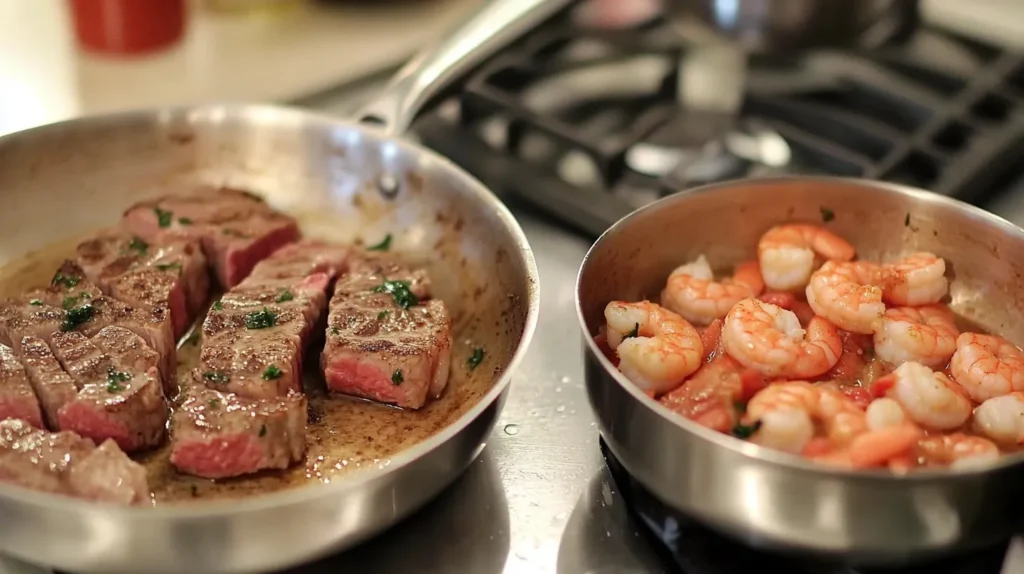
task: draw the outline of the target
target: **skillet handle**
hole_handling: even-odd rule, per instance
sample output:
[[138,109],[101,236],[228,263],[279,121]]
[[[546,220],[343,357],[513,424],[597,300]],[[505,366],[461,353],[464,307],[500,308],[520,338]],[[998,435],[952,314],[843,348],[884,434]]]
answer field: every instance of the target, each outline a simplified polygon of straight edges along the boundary
[[573,2],[575,0],[484,0],[484,6],[465,23],[434,45],[423,50],[397,72],[382,92],[356,114],[355,119],[363,123],[378,124],[389,137],[401,134],[407,130],[422,107],[426,104],[453,80],[463,75],[495,52],[518,38]]

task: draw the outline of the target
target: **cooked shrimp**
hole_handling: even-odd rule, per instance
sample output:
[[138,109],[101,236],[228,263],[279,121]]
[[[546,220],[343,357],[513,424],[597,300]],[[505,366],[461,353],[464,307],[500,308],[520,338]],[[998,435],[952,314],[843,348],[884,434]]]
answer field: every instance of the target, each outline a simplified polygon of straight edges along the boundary
[[896,366],[909,361],[920,363],[933,369],[944,368],[956,349],[956,340],[959,332],[952,314],[946,307],[938,305],[931,305],[920,307],[898,307],[886,309],[879,328],[874,335],[874,346],[877,357]]
[[995,441],[1004,444],[1015,444],[1024,443],[1024,392],[1014,392],[1009,394],[988,399],[976,408],[974,412],[974,422],[978,430]]
[[963,333],[957,338],[955,351],[950,362],[950,373],[957,382],[965,388],[975,402],[982,402],[993,397],[1005,395],[1015,391],[1024,391],[1024,351],[999,336],[971,333]]
[[607,325],[607,340],[610,347],[616,351],[619,358],[619,371],[645,391],[656,393],[666,392],[679,385],[702,365],[703,347],[700,336],[694,327],[674,313],[648,301],[630,303],[614,301],[608,304],[605,310]]
[[871,402],[866,409],[866,421],[867,427],[871,430],[876,430],[908,424],[913,424],[902,406],[894,399],[886,397],[881,397]]
[[939,430],[952,430],[960,427],[970,418],[973,406],[967,393],[960,385],[942,373],[936,372],[919,363],[906,361],[892,373],[875,381],[875,385],[891,385],[886,395],[900,404],[910,419],[917,424],[928,429]]
[[854,401],[835,388],[825,385],[816,385],[801,381],[773,383],[756,394],[748,403],[744,421],[758,429],[751,437],[751,442],[793,453],[803,452],[814,437],[817,422],[825,430],[826,451],[844,448],[852,444],[855,438],[867,431],[866,414]]
[[661,296],[662,304],[692,323],[706,325],[717,319],[723,318],[734,305],[741,300],[759,295],[764,288],[764,284],[757,262],[753,261],[740,264],[736,268],[733,276],[716,283],[710,264],[702,254],[694,261],[679,267],[671,273]]
[[810,457],[819,462],[845,468],[860,469],[882,466],[909,451],[920,439],[922,431],[913,425],[906,424],[885,427],[875,430],[870,430],[855,436],[847,447],[829,451]]
[[860,334],[873,334],[880,326],[885,309],[882,299],[882,290],[875,284],[878,280],[879,266],[868,262],[840,262],[828,261],[811,276],[806,292],[808,302],[816,314],[827,319],[841,329]]
[[746,299],[736,304],[728,314],[723,325],[722,341],[725,352],[744,366],[770,377],[812,378],[826,372],[837,362],[842,350],[842,342],[835,326],[818,316],[812,319],[805,332],[794,313],[756,299]]
[[758,245],[758,258],[765,283],[770,289],[784,291],[798,289],[805,286],[814,268],[815,254],[829,260],[848,261],[854,258],[855,250],[849,243],[824,228],[812,225],[800,224],[774,226],[762,236]]
[[948,282],[945,276],[945,261],[932,253],[920,252],[910,255],[895,263],[883,265],[880,280],[884,299],[887,303],[898,305],[917,306],[937,303],[948,293]]
[[801,381],[774,383],[757,393],[748,403],[744,420],[757,428],[750,440],[756,444],[796,454],[801,452],[814,436],[815,432],[814,417],[818,410],[819,391],[812,384]]
[[952,468],[968,468],[988,465],[998,460],[1000,453],[995,443],[982,437],[967,435],[960,432],[948,435],[928,436],[918,441],[916,448],[920,459],[929,464],[942,465],[948,465]]

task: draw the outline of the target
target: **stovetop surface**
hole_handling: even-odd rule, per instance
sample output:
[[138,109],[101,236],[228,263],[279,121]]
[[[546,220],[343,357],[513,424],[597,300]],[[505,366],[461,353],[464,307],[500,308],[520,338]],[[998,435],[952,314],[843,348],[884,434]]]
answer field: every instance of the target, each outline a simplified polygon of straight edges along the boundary
[[797,57],[755,57],[750,62],[740,115],[699,113],[680,106],[680,68],[696,44],[673,21],[657,19],[627,30],[584,29],[567,15],[548,23],[487,63],[468,78],[441,112],[426,115],[416,127],[426,143],[459,162],[490,186],[518,195],[563,222],[595,235],[627,213],[666,194],[704,183],[747,176],[801,173],[864,177],[909,184],[970,201],[981,201],[1021,172],[1016,151],[1024,141],[1024,56],[930,25],[855,51],[817,51]]

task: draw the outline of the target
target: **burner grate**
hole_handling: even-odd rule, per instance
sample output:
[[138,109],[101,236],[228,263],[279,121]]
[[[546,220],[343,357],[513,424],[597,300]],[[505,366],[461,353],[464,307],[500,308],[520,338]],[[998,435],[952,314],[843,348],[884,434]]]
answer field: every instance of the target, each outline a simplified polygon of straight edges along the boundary
[[[693,44],[667,20],[656,20],[631,30],[605,31],[580,28],[565,14],[545,25],[478,68],[456,93],[457,115],[428,114],[415,126],[423,141],[454,159],[494,189],[525,199],[581,230],[597,235],[626,213],[661,196],[704,182],[754,175],[827,174],[880,179],[922,187],[971,202],[982,200],[992,189],[1020,173],[1016,151],[1024,142],[1024,57],[937,27],[924,26],[909,37],[889,40],[878,47],[845,52],[819,51],[792,58],[755,57],[751,60],[743,106],[738,117],[708,117],[683,109],[678,103],[679,65]],[[721,141],[733,129],[755,142],[767,134],[782,138],[786,161],[778,164],[747,156]]]

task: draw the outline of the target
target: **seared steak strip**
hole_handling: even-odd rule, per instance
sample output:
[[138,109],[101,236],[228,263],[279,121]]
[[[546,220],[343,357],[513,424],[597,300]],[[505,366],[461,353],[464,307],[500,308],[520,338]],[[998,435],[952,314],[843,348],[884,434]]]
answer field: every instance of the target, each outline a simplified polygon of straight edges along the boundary
[[135,204],[124,213],[123,226],[146,242],[157,242],[166,237],[186,237],[199,239],[222,287],[228,289],[236,285],[249,274],[254,265],[281,247],[298,239],[301,234],[294,219],[273,210],[260,198],[250,193],[228,189],[203,189],[191,194],[167,196]]
[[326,343],[320,360],[329,390],[414,409],[422,408],[428,396],[439,397],[447,384],[452,342],[450,317],[442,301],[429,299],[430,285],[424,270],[409,268],[379,256],[353,259],[348,273],[338,279],[330,304]]
[[78,394],[78,388],[56,359],[47,343],[39,337],[27,336],[20,343],[21,350],[20,357],[45,416],[48,428],[60,431],[60,413],[64,406],[74,400]]
[[11,419],[22,419],[37,428],[43,428],[42,414],[37,400],[23,365],[9,348],[0,346],[0,420]]
[[326,306],[326,290],[330,281],[346,264],[348,250],[312,241],[303,241],[283,248],[256,266],[251,275],[214,304],[203,325],[203,348],[201,354],[201,375],[207,386],[219,391],[232,392],[248,398],[270,398],[301,390],[302,357],[314,326],[320,321]]
[[80,390],[76,398],[62,407],[58,414],[59,429],[75,431],[80,435],[98,441],[113,439],[126,453],[158,445],[162,440],[167,419],[167,410],[160,387],[157,368],[158,354],[146,346],[141,338],[124,328],[112,326],[104,329],[91,339],[74,332],[53,334],[52,346],[55,355]]
[[203,384],[200,373],[196,370],[187,385],[187,398],[172,416],[172,446],[170,461],[181,472],[207,478],[224,478],[247,474],[266,469],[283,469],[302,459],[305,453],[305,426],[307,415],[307,399],[302,393],[292,392],[285,396],[272,399],[247,399],[234,394],[212,390]]
[[205,304],[209,287],[209,276],[204,255],[197,241],[181,238],[169,238],[158,244],[148,242],[137,236],[117,231],[103,233],[77,246],[78,262],[91,282],[96,284],[107,294],[118,300],[140,308],[168,307],[175,339],[181,337]]
[[68,495],[92,500],[125,504],[141,503],[148,500],[149,492],[145,470],[126,456],[112,441],[105,441],[98,449],[92,441],[69,432],[51,433],[35,429],[23,420],[10,419],[0,422],[0,482],[7,482],[38,491]]
[[50,287],[31,291],[19,297],[0,303],[0,343],[10,346],[20,355],[23,337],[30,336],[50,342],[54,333],[75,332],[91,337],[106,327],[113,325],[124,327],[140,336],[160,356],[159,371],[170,397],[175,390],[174,374],[176,366],[176,348],[167,307],[138,308],[105,295],[85,277],[84,271],[74,262],[66,262],[54,276]]

